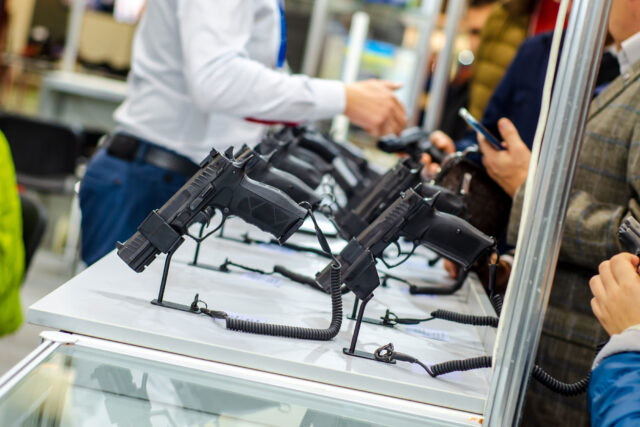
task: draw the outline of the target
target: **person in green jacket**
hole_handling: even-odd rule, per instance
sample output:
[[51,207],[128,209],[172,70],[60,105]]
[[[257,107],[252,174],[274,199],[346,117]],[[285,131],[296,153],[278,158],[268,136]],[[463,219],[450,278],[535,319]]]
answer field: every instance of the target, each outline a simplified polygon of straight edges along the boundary
[[23,280],[25,265],[25,257],[22,233],[22,223],[21,206],[17,186],[14,166],[9,146],[5,136],[0,131],[0,336],[16,331],[22,322],[22,316],[20,300],[20,286]]

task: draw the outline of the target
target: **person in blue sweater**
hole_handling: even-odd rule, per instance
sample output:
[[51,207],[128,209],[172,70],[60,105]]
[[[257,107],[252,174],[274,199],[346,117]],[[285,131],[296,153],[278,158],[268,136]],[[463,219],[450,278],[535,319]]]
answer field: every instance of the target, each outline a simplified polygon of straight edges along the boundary
[[[527,147],[531,149],[538,121],[544,83],[551,45],[554,32],[548,32],[528,39],[522,44],[499,85],[493,94],[486,108],[481,121],[493,134],[499,136],[498,123],[500,118],[506,117],[514,124]],[[475,130],[469,130],[463,138],[454,142],[449,136],[440,131],[433,132],[430,137],[434,145],[447,153],[461,151],[470,146],[478,144]],[[601,62],[596,84],[595,96],[610,82],[620,74],[617,59],[609,52],[605,52]],[[424,160],[430,174],[434,174],[440,165],[431,164],[429,157]]]
[[599,353],[593,363],[591,380],[588,391],[588,403],[592,426],[604,427],[609,426],[640,426],[640,277],[638,273],[640,258],[629,253],[622,253],[599,265],[599,274],[593,277],[589,283],[593,296],[591,303],[594,314],[611,337],[609,341]]

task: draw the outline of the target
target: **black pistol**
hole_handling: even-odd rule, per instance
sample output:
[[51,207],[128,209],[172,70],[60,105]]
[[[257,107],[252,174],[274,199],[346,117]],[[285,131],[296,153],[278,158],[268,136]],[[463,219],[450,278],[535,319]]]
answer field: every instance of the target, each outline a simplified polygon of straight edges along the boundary
[[298,203],[307,202],[312,206],[315,210],[323,199],[317,194],[310,187],[297,177],[289,173],[276,168],[271,163],[270,156],[263,156],[245,145],[240,149],[235,157],[236,161],[242,162],[245,158],[247,161],[245,169],[247,174],[250,178],[281,190]]
[[156,257],[160,253],[174,252],[182,243],[189,227],[196,223],[208,223],[215,213],[216,208],[222,213],[223,220],[230,215],[235,215],[265,231],[275,236],[280,242],[284,242],[300,227],[306,216],[307,212],[282,191],[251,179],[246,174],[245,169],[248,159],[243,162],[237,162],[212,149],[210,154],[200,165],[200,170],[189,179],[182,188],[171,197],[161,208],[150,213],[138,228],[137,232],[124,243],[117,243],[117,252],[119,257],[136,272],[142,272]]
[[379,140],[377,145],[380,150],[390,153],[404,153],[408,155],[416,162],[420,161],[422,154],[426,153],[430,155],[433,162],[441,164],[446,156],[446,154],[434,146],[430,141],[428,133],[417,127],[404,129],[400,136],[391,135],[383,137]]
[[347,198],[351,197],[357,190],[360,186],[368,184],[359,169],[358,165],[351,162],[349,158],[343,155],[343,151],[338,148],[338,144],[329,140],[321,134],[308,128],[295,128],[291,131],[296,135],[296,140],[299,146],[305,149],[315,153],[331,166],[328,172],[335,180],[338,185],[344,192]]
[[322,180],[323,172],[315,166],[303,160],[296,155],[293,145],[293,141],[282,142],[274,137],[265,137],[255,148],[256,152],[269,156],[273,165],[279,169],[287,172],[297,177],[307,184],[311,189],[316,189],[320,184]]
[[381,176],[372,169],[361,151],[348,141],[338,143],[329,136],[320,132],[310,125],[300,125],[292,128],[292,132],[300,139],[300,145],[319,154],[329,162],[337,155],[343,158],[354,174],[362,176],[361,185],[365,187]]
[[421,166],[410,159],[405,159],[400,161],[377,181],[369,186],[368,194],[357,204],[349,203],[343,208],[336,211],[334,215],[336,223],[345,237],[349,239],[357,235],[363,230],[378,216],[404,191],[420,183],[420,174]]
[[376,182],[368,188],[367,194],[359,204],[351,209],[349,205],[335,212],[334,216],[336,223],[345,237],[349,239],[357,235],[376,219],[389,205],[395,201],[400,194],[410,188],[414,188],[422,197],[430,198],[439,193],[439,197],[436,200],[436,208],[440,211],[465,218],[467,207],[462,199],[449,190],[433,184],[421,183],[420,173],[421,167],[410,159],[404,159],[399,162]]
[[[359,299],[365,299],[381,283],[375,266],[377,258],[381,256],[385,248],[402,236],[416,244],[424,245],[438,254],[462,265],[464,269],[469,269],[477,259],[496,247],[495,239],[484,234],[464,220],[454,215],[440,212],[434,207],[437,197],[426,199],[412,189],[408,189],[373,222],[346,246],[337,258],[342,265],[341,274],[343,282]],[[317,275],[316,281],[323,289],[327,290],[330,282],[330,265]]]
[[624,219],[617,232],[618,238],[628,251],[636,255],[640,255],[640,223],[633,216],[629,216]]

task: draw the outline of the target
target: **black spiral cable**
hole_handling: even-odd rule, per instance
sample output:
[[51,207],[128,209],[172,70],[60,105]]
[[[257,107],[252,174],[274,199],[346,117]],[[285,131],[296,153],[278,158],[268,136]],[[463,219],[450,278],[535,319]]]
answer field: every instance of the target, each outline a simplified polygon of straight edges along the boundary
[[[492,356],[481,356],[469,359],[453,360],[430,366],[426,365],[414,357],[403,353],[395,352],[393,344],[390,343],[377,349],[374,355],[377,360],[388,362],[401,361],[420,365],[430,376],[434,378],[447,373],[473,370],[483,368],[490,368],[492,364]],[[573,383],[565,383],[554,378],[539,366],[534,364],[532,375],[536,380],[554,392],[568,396],[575,396],[586,392],[589,384],[591,373]],[[430,314],[434,318],[478,326],[498,327],[499,317],[469,315],[443,310],[436,310]],[[498,258],[489,266],[489,291],[491,303],[497,315],[501,314],[503,301],[501,295],[495,292],[495,286]]]
[[482,356],[473,358],[460,360],[454,360],[430,366],[430,376],[435,377],[445,374],[458,371],[467,371],[482,368],[489,368],[492,364],[492,358],[489,356]]
[[469,315],[440,309],[432,312],[431,315],[434,318],[455,322],[457,323],[478,326],[488,326],[496,328],[499,321],[498,317]]
[[554,378],[540,367],[535,364],[532,373],[532,374],[535,379],[554,392],[569,396],[575,396],[583,393],[587,390],[590,380],[591,373],[577,381],[573,383],[564,383]]
[[331,265],[331,287],[332,315],[331,322],[328,328],[324,329],[307,328],[250,321],[230,317],[227,313],[200,308],[201,312],[215,318],[225,319],[226,324],[226,328],[230,330],[265,335],[304,339],[326,341],[330,340],[337,335],[341,327],[343,315],[342,306],[342,298],[340,292],[341,279],[340,274],[341,267],[335,263]]
[[490,299],[491,303],[498,317],[500,316],[502,310],[503,300],[501,295],[497,293],[490,297]]
[[[330,340],[337,335],[341,327],[343,315],[342,297],[340,292],[341,280],[341,264],[334,256],[330,272],[331,285],[330,289],[332,310],[332,315],[329,327],[325,329],[307,328],[251,321],[235,318],[222,311],[209,310],[206,304],[198,299],[197,295],[191,306],[193,310],[209,316],[215,319],[224,319],[227,329],[231,330],[264,335],[324,341]],[[327,255],[331,254],[330,248],[326,239],[319,227],[308,203],[304,202],[300,205],[306,203],[309,215],[313,221],[319,243],[322,249]],[[263,271],[233,263],[235,266],[257,272]]]
[[[377,349],[374,355],[376,359],[384,362],[401,361],[420,365],[432,377],[436,377],[453,372],[457,372],[473,370],[483,368],[490,368],[492,365],[492,357],[488,356],[481,356],[468,359],[454,360],[429,366],[426,365],[414,357],[403,353],[395,352],[393,345],[391,343]],[[532,376],[543,385],[553,391],[568,396],[574,396],[586,392],[589,384],[590,374],[573,383],[565,383],[554,378],[540,367],[535,364],[532,371]]]

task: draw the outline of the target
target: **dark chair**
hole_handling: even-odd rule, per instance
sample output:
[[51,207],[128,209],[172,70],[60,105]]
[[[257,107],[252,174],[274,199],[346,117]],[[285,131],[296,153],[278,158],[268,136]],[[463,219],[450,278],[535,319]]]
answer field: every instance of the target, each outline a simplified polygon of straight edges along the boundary
[[42,204],[37,199],[22,193],[20,196],[22,208],[23,232],[23,236],[25,251],[25,276],[31,261],[42,240],[45,231],[47,220],[47,214]]
[[[86,132],[81,129],[48,120],[5,112],[0,112],[0,129],[8,140],[15,166],[18,183],[28,189],[47,194],[63,194],[72,196],[68,229],[63,262],[75,268],[79,243],[80,213],[78,202],[77,185],[80,179],[76,174],[79,164],[87,161],[85,154],[90,154],[101,132]],[[62,224],[60,218],[52,228],[56,229]]]
[[83,146],[83,132],[69,126],[31,117],[27,117],[3,112],[0,116],[0,129],[6,137],[10,146],[16,170],[18,182],[28,188],[47,193],[64,193],[71,194],[77,180],[75,174],[77,162]]

